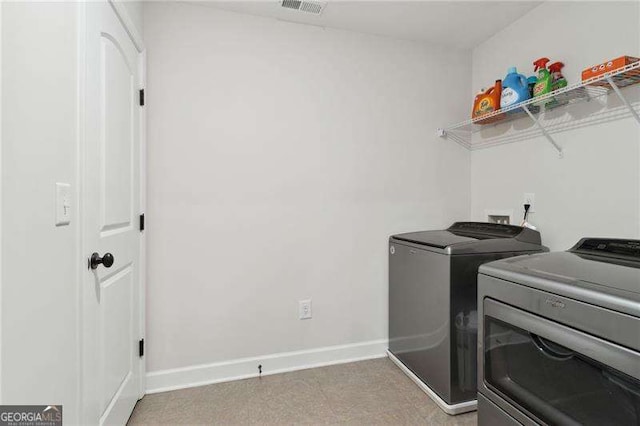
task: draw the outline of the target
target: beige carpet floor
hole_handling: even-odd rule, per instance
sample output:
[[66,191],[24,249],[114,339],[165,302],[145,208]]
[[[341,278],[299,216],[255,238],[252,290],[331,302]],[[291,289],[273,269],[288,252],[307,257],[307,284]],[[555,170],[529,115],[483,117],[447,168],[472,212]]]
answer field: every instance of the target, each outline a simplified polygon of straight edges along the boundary
[[173,424],[178,425],[238,425],[253,424],[276,425],[330,425],[334,424],[357,425],[475,425],[477,421],[476,412],[455,416],[448,416],[387,358],[324,367],[237,381],[148,395],[138,402],[130,419],[129,425]]

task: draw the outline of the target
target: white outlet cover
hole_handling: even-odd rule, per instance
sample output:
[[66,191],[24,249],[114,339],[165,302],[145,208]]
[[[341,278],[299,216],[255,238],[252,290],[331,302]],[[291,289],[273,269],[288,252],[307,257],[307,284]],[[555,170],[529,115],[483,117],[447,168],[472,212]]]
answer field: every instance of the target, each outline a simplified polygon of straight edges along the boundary
[[[535,211],[535,193],[524,193],[523,196],[523,205],[528,203],[530,206],[529,213],[534,213]],[[524,208],[523,206],[523,210],[524,212]]]
[[306,299],[308,300],[300,300],[299,303],[299,319],[311,319],[312,317],[312,303],[311,299]]

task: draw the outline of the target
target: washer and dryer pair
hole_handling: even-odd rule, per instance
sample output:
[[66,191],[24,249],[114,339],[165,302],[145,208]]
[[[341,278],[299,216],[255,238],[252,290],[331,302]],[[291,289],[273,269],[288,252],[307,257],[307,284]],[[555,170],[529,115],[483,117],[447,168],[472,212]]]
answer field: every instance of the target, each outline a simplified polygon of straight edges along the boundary
[[477,409],[480,426],[551,425],[640,425],[640,240],[584,238],[568,251],[547,253],[537,232],[517,227],[482,223],[456,223],[447,230],[404,234],[391,237],[389,243],[389,356],[450,415]]

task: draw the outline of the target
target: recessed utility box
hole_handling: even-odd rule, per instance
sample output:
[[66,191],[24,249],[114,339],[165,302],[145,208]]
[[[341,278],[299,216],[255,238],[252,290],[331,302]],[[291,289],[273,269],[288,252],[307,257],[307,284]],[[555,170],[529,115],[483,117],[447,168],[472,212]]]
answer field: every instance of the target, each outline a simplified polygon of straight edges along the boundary
[[513,223],[513,210],[486,210],[485,213],[486,221],[490,223],[504,224],[508,225]]

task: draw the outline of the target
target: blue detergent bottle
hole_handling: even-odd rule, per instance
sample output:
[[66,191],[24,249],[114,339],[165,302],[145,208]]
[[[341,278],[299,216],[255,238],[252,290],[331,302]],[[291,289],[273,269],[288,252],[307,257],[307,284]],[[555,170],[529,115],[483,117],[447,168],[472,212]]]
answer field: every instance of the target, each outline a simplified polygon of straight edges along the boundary
[[[511,106],[529,99],[531,95],[529,90],[527,78],[523,75],[517,73],[516,67],[511,67],[503,81],[503,88],[501,96],[500,107],[505,108]],[[512,111],[515,112],[519,110],[519,109]]]

